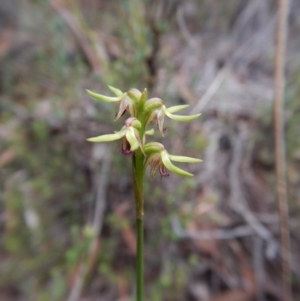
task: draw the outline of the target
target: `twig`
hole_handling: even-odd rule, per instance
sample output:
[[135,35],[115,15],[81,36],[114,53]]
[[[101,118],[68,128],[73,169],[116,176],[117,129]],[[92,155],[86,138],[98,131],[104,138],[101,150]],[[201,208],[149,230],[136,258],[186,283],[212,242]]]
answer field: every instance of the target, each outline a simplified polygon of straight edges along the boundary
[[105,199],[106,197],[106,190],[108,183],[109,176],[109,171],[111,163],[111,154],[110,149],[106,146],[102,146],[106,148],[105,152],[106,154],[104,158],[102,167],[98,177],[98,186],[96,200],[96,205],[94,218],[93,223],[93,227],[95,234],[96,238],[100,234],[102,229],[103,217],[106,205]]
[[176,14],[176,18],[178,25],[183,37],[191,48],[195,49],[196,47],[197,46],[195,41],[188,30],[184,18],[184,8],[183,6],[179,6],[177,9]]
[[244,8],[235,21],[235,25],[233,30],[234,34],[234,35],[238,36],[239,33],[242,36],[246,35],[245,34],[242,30],[246,29],[244,28],[249,28],[249,20],[254,17],[254,16],[260,8],[261,4],[261,1],[259,0],[255,0],[257,1],[249,1],[245,8]]
[[[122,227],[122,236],[127,245],[129,250],[132,255],[136,255],[136,249],[137,241],[135,233],[128,224],[127,226]],[[119,219],[120,223],[128,221],[125,215],[125,212],[127,209],[131,204],[126,202],[123,202],[115,208],[114,212],[118,219]]]
[[98,179],[98,186],[96,198],[96,205],[94,217],[93,222],[93,233],[94,237],[91,242],[87,260],[84,260],[79,263],[78,271],[76,275],[74,284],[71,290],[67,300],[70,301],[78,301],[81,295],[83,288],[84,284],[84,280],[90,269],[93,262],[95,258],[95,252],[98,252],[99,246],[99,241],[98,236],[100,235],[102,227],[104,211],[105,211],[106,204],[105,200],[106,196],[106,191],[108,183],[109,176],[109,172],[111,161],[111,157],[109,149],[106,155],[103,160],[102,167],[99,174]]
[[223,82],[225,78],[228,73],[228,71],[225,67],[220,70],[211,84],[204,94],[198,101],[191,112],[191,114],[195,114],[201,112],[204,108],[207,105],[214,95],[218,90]]
[[265,301],[264,292],[264,288],[265,274],[264,265],[263,246],[263,241],[259,236],[258,238],[257,236],[253,238],[253,263],[255,275],[256,287],[256,293],[257,301]]
[[285,75],[285,60],[286,44],[288,29],[289,0],[279,0],[279,17],[277,31],[276,56],[275,63],[275,85],[274,108],[274,124],[275,146],[276,174],[276,180],[278,204],[278,208],[280,219],[280,227],[282,255],[282,283],[283,287],[282,296],[282,301],[288,301],[292,300],[291,285],[291,270],[290,247],[289,225],[288,202],[287,198],[286,175],[285,150],[284,123],[284,111],[283,107],[284,99]]
[[[266,9],[267,2],[258,0],[250,1],[242,11],[235,22],[233,33],[233,40],[235,40],[237,44],[236,48],[233,52],[231,56],[231,60],[233,64],[234,64],[242,59],[245,65],[259,56],[261,56],[264,51],[266,47],[266,43],[271,42],[271,37],[275,27],[277,16],[276,14],[269,18],[266,14],[262,16]],[[251,20],[255,19],[256,21],[255,15],[257,18],[259,14],[261,19],[263,19],[264,25],[260,27],[259,31],[251,33],[252,26],[249,26]],[[242,40],[240,39],[242,36]]]
[[213,239],[224,240],[234,239],[240,237],[248,236],[254,234],[254,232],[252,228],[248,226],[242,226],[229,230],[218,229],[216,230],[212,230],[206,231],[208,230],[194,231],[188,231],[182,228],[180,225],[178,218],[175,215],[171,220],[172,228],[174,232],[178,237],[182,238],[186,238],[200,240],[209,240]]
[[78,22],[69,11],[62,6],[57,0],[49,0],[50,4],[53,8],[63,19],[67,24],[74,35],[86,58],[94,72],[99,73],[101,69],[100,62],[93,48],[85,34],[81,31],[80,25]]
[[239,45],[234,51],[231,57],[232,62],[234,63],[237,61],[242,57],[244,61],[251,62],[249,61],[253,60],[258,57],[262,54],[263,47],[265,47],[265,42],[272,33],[274,29],[276,22],[276,17],[278,16],[274,15],[269,21],[261,30],[257,33],[252,34],[249,38]]
[[259,236],[267,242],[267,254],[268,258],[274,258],[278,250],[278,243],[274,238],[272,234],[256,217],[250,210],[247,205],[241,186],[239,168],[240,168],[243,156],[243,149],[246,145],[246,143],[249,139],[249,134],[245,124],[238,124],[239,130],[237,135],[233,144],[233,148],[232,161],[231,165],[229,169],[229,178],[231,194],[230,195],[230,205],[233,210],[242,216],[247,223],[256,233]]

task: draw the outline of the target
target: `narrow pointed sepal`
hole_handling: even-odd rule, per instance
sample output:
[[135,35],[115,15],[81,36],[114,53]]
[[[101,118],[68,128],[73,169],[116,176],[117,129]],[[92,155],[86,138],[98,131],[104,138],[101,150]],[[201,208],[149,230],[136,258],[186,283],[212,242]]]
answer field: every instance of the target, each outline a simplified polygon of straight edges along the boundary
[[164,106],[163,105],[162,109],[166,116],[167,116],[171,119],[178,121],[185,122],[189,122],[194,120],[200,116],[201,114],[202,113],[188,116],[176,115],[170,113],[169,109],[168,109]]
[[164,121],[165,115],[163,111],[162,110],[158,110],[156,116],[157,121],[159,130],[162,136],[164,136]]
[[125,134],[126,132],[126,127],[124,126],[120,131],[113,134],[109,134],[103,135],[96,137],[88,138],[87,141],[92,142],[109,142],[121,139]]
[[103,95],[95,93],[89,90],[86,90],[89,95],[95,99],[98,100],[106,102],[117,102],[121,100],[123,96],[123,93],[121,96],[115,97],[110,97]]
[[109,85],[108,86],[108,87],[115,95],[119,97],[122,96],[123,96],[124,93],[119,89],[116,88]]
[[161,154],[161,159],[164,165],[167,169],[173,173],[174,173],[181,176],[189,177],[193,177],[193,174],[192,174],[181,169],[172,164],[169,157],[168,153],[165,151],[164,150]]
[[152,135],[150,136],[154,135],[154,131],[155,133],[154,129],[150,129],[150,130],[145,131],[145,135]]
[[145,103],[147,99],[148,93],[147,88],[145,88],[142,93],[140,100],[141,103]]
[[178,106],[174,106],[170,107],[167,109],[169,113],[175,113],[179,111],[183,110],[189,107],[189,105],[176,105]]
[[125,94],[121,102],[120,103],[119,109],[116,116],[115,121],[119,119],[119,118],[125,114],[126,110],[128,110],[128,109],[130,105],[130,98],[126,95]]
[[141,144],[136,135],[137,130],[136,130],[132,127],[130,127],[126,132],[126,137],[131,147],[130,150],[133,151],[137,150],[141,145]]
[[195,158],[184,156],[180,156],[170,155],[169,153],[168,157],[169,155],[170,160],[177,162],[188,163],[198,163],[202,162],[202,160],[197,158]]

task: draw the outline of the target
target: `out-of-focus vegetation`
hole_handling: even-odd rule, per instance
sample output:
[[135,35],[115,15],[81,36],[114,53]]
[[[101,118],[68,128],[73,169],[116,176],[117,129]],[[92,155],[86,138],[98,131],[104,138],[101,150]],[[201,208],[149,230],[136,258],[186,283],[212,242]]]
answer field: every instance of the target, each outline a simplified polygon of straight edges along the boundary
[[[151,96],[162,97],[167,104],[190,104],[193,109],[203,111],[202,117],[193,124],[182,127],[167,123],[166,147],[175,153],[202,158],[205,162],[191,170],[196,176],[192,179],[179,179],[175,176],[162,180],[158,177],[146,184],[146,257],[146,300],[280,300],[280,261],[279,228],[275,195],[274,159],[272,115],[274,46],[274,34],[276,22],[275,2],[256,0],[230,1],[171,1],[116,1],[0,0],[0,209],[1,236],[0,263],[0,300],[78,300],[113,300],[133,300],[135,260],[134,206],[130,170],[130,158],[121,156],[117,143],[110,148],[101,144],[91,145],[84,139],[114,130],[109,122],[116,112],[109,106],[96,103],[85,93],[85,89],[108,94],[106,84],[126,89],[148,87]],[[293,287],[295,298],[299,298],[300,260],[299,220],[300,182],[300,104],[299,100],[300,86],[300,3],[292,1],[288,46],[286,105],[286,135],[293,270]],[[102,215],[95,215],[97,204],[103,203]],[[249,216],[254,218],[259,230],[249,222]],[[210,87],[212,95],[205,94]],[[105,163],[108,171],[103,175]]]

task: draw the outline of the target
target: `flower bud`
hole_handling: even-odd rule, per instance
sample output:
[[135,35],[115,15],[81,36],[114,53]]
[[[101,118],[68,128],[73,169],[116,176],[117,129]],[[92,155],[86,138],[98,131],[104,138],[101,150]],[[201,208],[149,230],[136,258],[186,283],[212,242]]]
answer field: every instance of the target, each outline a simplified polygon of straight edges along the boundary
[[117,96],[122,96],[124,94],[121,90],[114,87],[108,85],[108,88]]
[[95,93],[89,90],[86,90],[89,95],[95,99],[98,100],[106,102],[116,102],[121,101],[124,95],[123,93],[119,95],[116,97],[111,97],[100,94]]
[[170,155],[166,150],[162,144],[157,142],[151,142],[144,145],[144,150],[146,157],[145,166],[150,165],[151,169],[150,174],[152,179],[158,170],[163,178],[169,176],[168,170],[176,174],[181,176],[192,177],[192,174],[181,169],[171,163],[171,161],[190,163],[198,163],[202,161],[199,159],[189,157],[181,156]]

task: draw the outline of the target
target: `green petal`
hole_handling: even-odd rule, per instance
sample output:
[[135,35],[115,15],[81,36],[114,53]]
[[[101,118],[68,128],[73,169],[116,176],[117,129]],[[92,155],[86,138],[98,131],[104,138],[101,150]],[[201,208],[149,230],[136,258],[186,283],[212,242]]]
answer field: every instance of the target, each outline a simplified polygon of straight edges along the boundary
[[88,138],[87,141],[94,142],[107,142],[114,141],[120,139],[124,136],[126,132],[126,128],[124,126],[119,132],[112,134],[103,135],[96,137]]
[[154,131],[155,133],[154,129],[150,129],[149,131],[148,129],[145,133],[145,135],[154,135]]
[[94,98],[101,101],[108,102],[116,102],[120,101],[123,97],[123,93],[121,96],[115,97],[110,97],[95,93],[89,90],[86,90],[89,95]]
[[184,122],[188,122],[193,120],[199,117],[201,114],[192,115],[188,116],[176,115],[170,113],[168,109],[167,110],[165,106],[163,106],[162,109],[165,114],[166,115],[170,118],[174,120]]
[[123,93],[121,90],[114,87],[108,85],[108,87],[115,95],[120,97],[121,95],[122,97]]
[[174,113],[185,109],[190,106],[188,105],[177,105],[179,106],[174,106],[167,108],[167,109],[169,113]]
[[184,156],[177,156],[168,154],[170,160],[178,162],[193,163],[197,163],[202,162],[202,160],[195,158],[188,157]]
[[193,174],[187,172],[179,168],[172,164],[166,151],[162,151],[161,154],[161,158],[163,163],[167,169],[176,174],[181,176],[192,177],[193,177]]
[[137,150],[140,146],[140,144],[137,138],[136,137],[134,130],[132,127],[128,127],[130,128],[127,128],[126,133],[126,137],[131,147],[131,149],[129,150],[133,151]]

